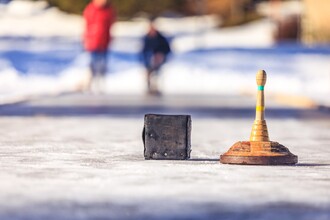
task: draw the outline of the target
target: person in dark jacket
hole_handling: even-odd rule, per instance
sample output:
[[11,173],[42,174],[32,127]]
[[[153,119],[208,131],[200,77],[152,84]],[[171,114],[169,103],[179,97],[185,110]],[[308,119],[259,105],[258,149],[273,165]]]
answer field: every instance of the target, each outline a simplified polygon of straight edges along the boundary
[[159,94],[157,83],[157,76],[161,67],[166,61],[168,55],[171,51],[169,43],[165,37],[155,28],[153,21],[151,21],[150,24],[149,29],[147,33],[143,39],[143,46],[142,55],[144,64],[146,69],[147,76],[148,94]]
[[112,25],[115,21],[116,17],[114,9],[111,5],[108,0],[92,0],[87,6],[84,11],[83,14],[85,21],[84,44],[85,50],[90,53],[90,69],[92,74],[93,80],[91,83],[92,89],[101,89],[92,87],[99,87],[102,82],[107,70],[107,59],[108,47],[111,41],[110,29]]

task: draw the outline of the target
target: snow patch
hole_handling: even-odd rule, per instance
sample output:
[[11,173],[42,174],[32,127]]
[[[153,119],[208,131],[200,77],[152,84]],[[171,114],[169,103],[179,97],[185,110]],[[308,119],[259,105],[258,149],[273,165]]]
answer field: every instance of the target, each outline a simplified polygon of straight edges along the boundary
[[[161,71],[160,80],[160,86],[165,94],[237,94],[248,91],[255,91],[254,75],[258,69],[265,69],[268,73],[267,91],[272,92],[306,96],[325,104],[330,105],[328,98],[330,94],[330,69],[329,54],[315,51],[311,54],[301,51],[296,53],[288,52],[286,47],[275,47],[272,37],[275,26],[270,20],[261,20],[237,27],[217,29],[221,21],[216,16],[205,16],[174,19],[170,18],[158,18],[156,24],[161,31],[172,38],[173,55]],[[0,91],[1,103],[37,95],[54,94],[70,91],[78,91],[88,82],[90,75],[88,69],[88,56],[82,53],[83,49],[79,41],[83,28],[83,20],[81,16],[71,15],[62,12],[55,8],[48,8],[44,1],[31,2],[18,0],[3,6],[1,16],[0,36],[8,36],[4,40],[0,40]],[[117,22],[112,29],[114,39],[111,50],[118,55],[113,55],[109,61],[110,71],[106,79],[107,93],[112,94],[143,94],[145,90],[145,78],[144,69],[138,61],[138,54],[142,46],[141,38],[148,28],[148,21],[141,19],[131,21]],[[46,64],[41,64],[47,67],[53,75],[36,72],[31,68],[24,74],[20,73],[14,65],[24,61],[25,57],[20,57],[20,62],[13,54],[16,50],[23,54],[37,55],[35,60],[44,55],[49,57]],[[59,65],[55,59],[61,60],[63,56],[73,59],[64,68],[53,74]],[[49,56],[55,49],[61,51],[55,56]],[[28,43],[20,38],[32,38]],[[296,49],[302,46],[294,45]],[[274,46],[274,50],[268,49]]]

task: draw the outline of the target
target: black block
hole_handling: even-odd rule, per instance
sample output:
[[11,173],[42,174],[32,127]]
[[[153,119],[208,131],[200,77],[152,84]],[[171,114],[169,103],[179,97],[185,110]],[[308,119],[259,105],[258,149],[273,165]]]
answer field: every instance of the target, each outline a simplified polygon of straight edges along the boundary
[[157,160],[185,160],[190,158],[191,146],[191,116],[187,115],[161,115],[149,114],[145,116],[143,137],[144,147],[144,155],[145,159],[150,160],[154,159]]

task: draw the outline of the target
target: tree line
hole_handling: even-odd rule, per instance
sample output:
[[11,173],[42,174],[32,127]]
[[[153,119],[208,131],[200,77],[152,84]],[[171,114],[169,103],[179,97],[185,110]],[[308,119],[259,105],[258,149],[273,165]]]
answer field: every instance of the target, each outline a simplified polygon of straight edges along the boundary
[[[143,12],[154,16],[162,14],[167,12],[184,14],[187,13],[185,9],[186,4],[192,0],[111,0],[111,4],[112,3],[116,9],[119,18],[125,19],[130,18],[136,16],[139,12]],[[76,0],[72,1],[64,0],[46,0],[51,6],[55,6],[63,11],[76,14],[81,14],[86,5],[91,1],[89,0]]]

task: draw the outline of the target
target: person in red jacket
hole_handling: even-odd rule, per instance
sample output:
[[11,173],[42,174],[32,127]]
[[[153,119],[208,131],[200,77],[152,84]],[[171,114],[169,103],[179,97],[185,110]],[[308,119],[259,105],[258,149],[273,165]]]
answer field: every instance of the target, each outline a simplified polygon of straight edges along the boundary
[[89,52],[91,59],[90,64],[90,68],[92,75],[93,79],[90,86],[96,85],[102,82],[107,70],[107,61],[108,47],[111,41],[110,29],[116,18],[114,9],[108,0],[92,0],[85,9],[83,14],[85,21],[84,44],[85,50]]

